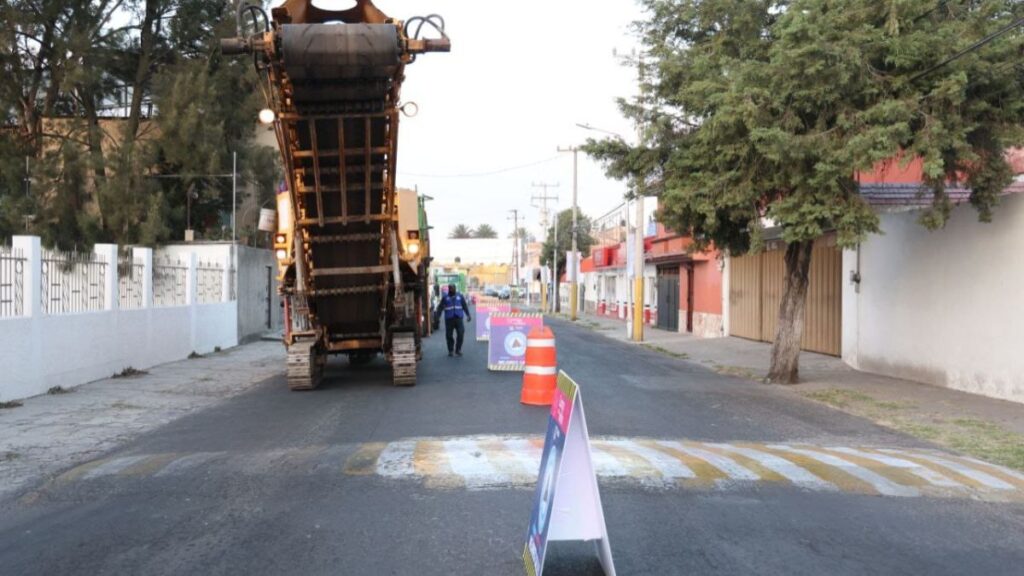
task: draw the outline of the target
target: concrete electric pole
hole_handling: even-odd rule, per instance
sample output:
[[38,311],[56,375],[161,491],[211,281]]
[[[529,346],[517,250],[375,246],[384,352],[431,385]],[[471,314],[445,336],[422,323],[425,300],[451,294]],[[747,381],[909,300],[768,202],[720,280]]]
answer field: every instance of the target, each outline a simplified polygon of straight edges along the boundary
[[[548,195],[548,189],[560,187],[559,183],[552,184],[546,183],[533,183],[532,187],[544,189],[542,194],[534,194],[532,197],[532,205],[540,209],[542,229],[546,237],[550,213],[548,207],[548,201],[558,202],[558,195]],[[557,311],[558,304],[557,261],[558,250],[557,241],[557,229],[558,219],[556,210],[553,253],[552,263],[553,277],[551,282],[553,299],[551,307],[552,311]],[[542,308],[547,308],[546,295],[542,292]]]
[[570,283],[570,320],[576,322],[578,311],[578,276],[579,264],[578,241],[578,153],[580,149],[578,146],[558,147],[558,152],[571,152],[573,156],[573,180],[572,203],[572,225],[571,252],[573,256],[572,270],[568,272]]
[[520,241],[520,231],[518,221],[518,209],[509,210],[513,215],[512,219],[514,220],[514,245],[513,254],[514,276],[515,285],[517,292],[520,288],[520,270],[521,266],[520,257],[521,246]]

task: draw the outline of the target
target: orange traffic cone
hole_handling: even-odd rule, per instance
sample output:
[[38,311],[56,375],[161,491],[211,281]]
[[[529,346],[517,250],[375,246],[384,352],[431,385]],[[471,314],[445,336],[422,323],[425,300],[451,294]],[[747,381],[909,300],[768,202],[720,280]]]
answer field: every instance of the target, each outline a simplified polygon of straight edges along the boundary
[[521,403],[540,406],[552,404],[557,381],[557,358],[554,334],[547,326],[540,326],[533,329],[528,335],[525,362],[525,371],[521,396]]

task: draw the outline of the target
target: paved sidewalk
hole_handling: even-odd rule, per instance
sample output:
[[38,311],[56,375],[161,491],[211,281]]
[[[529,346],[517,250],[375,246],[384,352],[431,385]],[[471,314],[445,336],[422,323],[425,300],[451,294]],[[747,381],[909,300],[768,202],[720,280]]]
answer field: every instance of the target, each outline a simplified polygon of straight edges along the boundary
[[[879,423],[952,448],[1024,470],[1024,404],[994,399],[936,386],[862,372],[852,369],[836,357],[804,352],[800,357],[801,383],[783,388],[795,394],[826,403],[835,408],[869,418]],[[702,339],[689,334],[674,333],[646,326],[644,347],[684,360],[700,364],[721,374],[761,381],[767,373],[770,362],[770,345],[738,338]],[[619,320],[586,314],[579,318],[580,323],[607,337],[628,342],[625,323]]]
[[44,395],[24,400],[22,407],[0,410],[0,496],[16,491],[30,482],[37,482],[77,463],[94,458],[148,431],[249,389],[254,385],[283,372],[284,349],[280,342],[261,341],[206,356],[162,365],[136,376],[108,379],[80,386],[65,393]]

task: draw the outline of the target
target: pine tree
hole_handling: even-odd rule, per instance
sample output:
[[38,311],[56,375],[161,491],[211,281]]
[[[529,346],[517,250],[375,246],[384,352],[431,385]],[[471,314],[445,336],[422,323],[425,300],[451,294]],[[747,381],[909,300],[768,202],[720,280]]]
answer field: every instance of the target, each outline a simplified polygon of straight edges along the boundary
[[984,221],[990,220],[1000,192],[1012,179],[1003,155],[1006,147],[1023,142],[1024,94],[1021,75],[1015,68],[1024,40],[1019,29],[953,62],[925,74],[939,62],[1016,19],[1015,1],[958,1],[932,2],[857,0],[641,0],[649,17],[638,24],[645,49],[643,101],[621,103],[624,113],[640,122],[644,135],[641,146],[628,146],[619,141],[590,142],[587,151],[607,162],[610,175],[633,179],[661,195],[661,220],[671,228],[690,233],[699,245],[712,245],[738,255],[757,248],[765,221],[781,227],[786,246],[786,280],[768,380],[781,383],[796,382],[811,251],[816,238],[833,230],[841,246],[851,247],[878,230],[878,217],[859,195],[855,175],[882,162],[923,158],[926,184],[934,202],[921,221],[931,229],[943,226],[951,210],[945,183],[956,180],[972,188],[971,201]]

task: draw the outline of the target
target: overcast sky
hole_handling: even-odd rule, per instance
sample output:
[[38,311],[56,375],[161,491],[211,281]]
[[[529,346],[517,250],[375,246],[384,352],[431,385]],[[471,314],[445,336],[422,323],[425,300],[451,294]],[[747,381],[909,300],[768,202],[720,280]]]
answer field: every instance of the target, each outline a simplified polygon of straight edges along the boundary
[[[488,222],[504,237],[512,232],[509,210],[517,208],[535,233],[540,215],[531,205],[531,194],[543,192],[530,186],[536,182],[558,183],[559,208],[571,206],[572,154],[558,154],[557,147],[583,143],[588,136],[602,136],[574,126],[581,122],[630,137],[634,127],[620,115],[614,99],[636,93],[635,71],[622,66],[613,56],[614,49],[627,51],[638,44],[628,28],[641,14],[634,0],[521,0],[517,2],[472,2],[465,0],[373,0],[388,15],[405,20],[412,16],[436,13],[444,16],[453,45],[451,54],[427,54],[408,67],[402,97],[419,105],[419,116],[402,119],[398,161],[398,186],[415,187],[436,199],[427,206],[434,231],[445,236],[459,222],[472,227]],[[580,153],[579,202],[581,211],[593,218],[621,203],[626,184],[607,179],[599,166]],[[313,3],[324,8],[353,5],[347,0],[320,0]],[[482,176],[452,177],[485,173],[536,163],[530,167]]]

